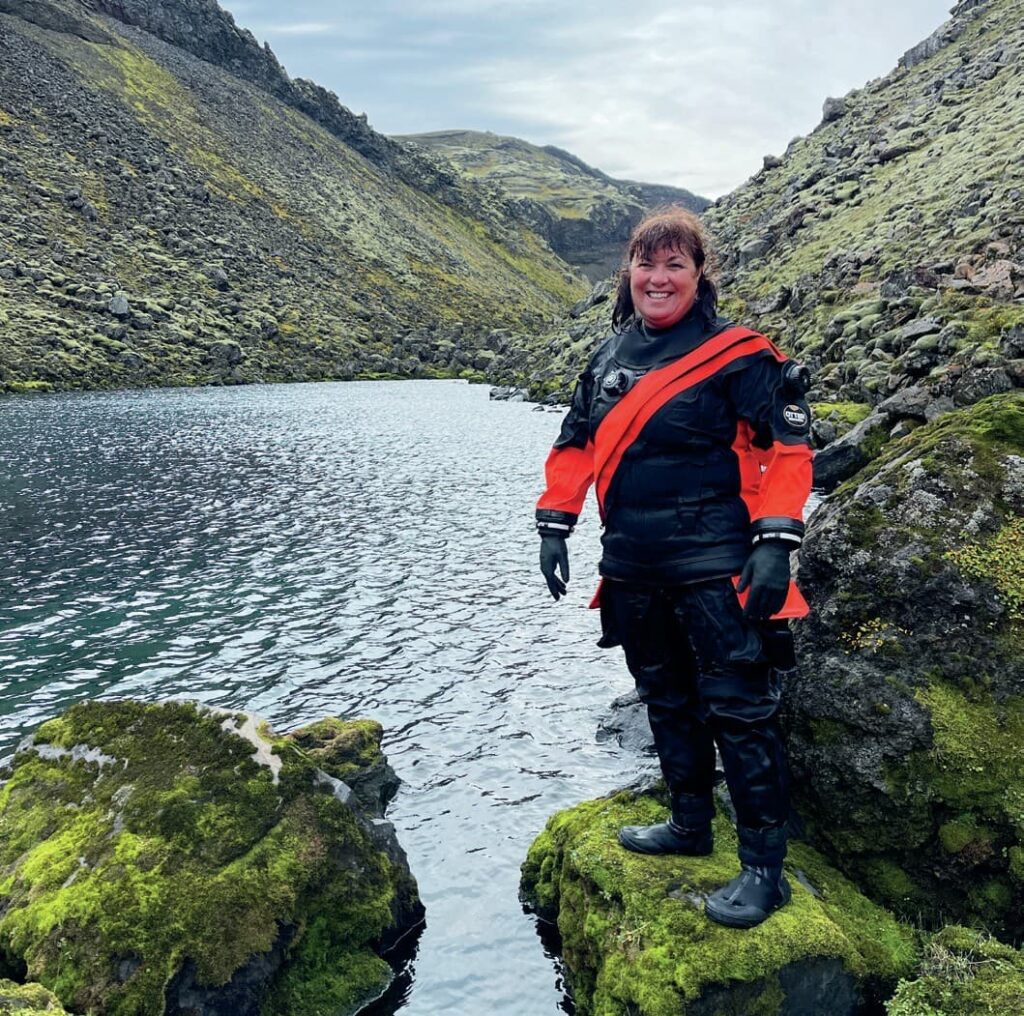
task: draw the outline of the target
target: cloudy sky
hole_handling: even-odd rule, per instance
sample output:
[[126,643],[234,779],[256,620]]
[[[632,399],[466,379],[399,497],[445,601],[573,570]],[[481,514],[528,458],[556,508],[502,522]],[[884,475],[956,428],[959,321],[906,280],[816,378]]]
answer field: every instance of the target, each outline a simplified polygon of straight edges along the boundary
[[899,56],[945,21],[952,0],[728,0],[635,5],[623,0],[359,0],[288,0],[220,0],[240,24],[269,44],[293,77],[308,77],[336,92],[345,106],[367,114],[373,127],[389,135],[464,127],[518,136],[539,144],[556,144],[614,176],[682,186],[712,198],[728,192],[757,170],[765,153],[780,154],[792,137],[809,132],[819,121],[824,97],[842,94],[893,69]]

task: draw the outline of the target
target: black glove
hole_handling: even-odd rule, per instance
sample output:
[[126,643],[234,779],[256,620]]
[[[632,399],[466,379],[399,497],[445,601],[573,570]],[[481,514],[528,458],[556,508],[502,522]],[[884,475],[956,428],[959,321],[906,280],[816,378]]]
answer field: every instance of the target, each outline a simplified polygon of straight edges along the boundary
[[737,591],[742,592],[749,587],[750,591],[744,609],[744,616],[756,621],[767,620],[781,609],[786,599],[790,578],[789,547],[781,541],[766,540],[755,545],[742,571]]
[[[565,537],[554,535],[542,535],[540,551],[540,569],[546,580],[551,594],[556,601],[566,593],[566,584],[569,579],[569,561],[566,541]],[[556,567],[561,573],[561,580],[556,574]]]

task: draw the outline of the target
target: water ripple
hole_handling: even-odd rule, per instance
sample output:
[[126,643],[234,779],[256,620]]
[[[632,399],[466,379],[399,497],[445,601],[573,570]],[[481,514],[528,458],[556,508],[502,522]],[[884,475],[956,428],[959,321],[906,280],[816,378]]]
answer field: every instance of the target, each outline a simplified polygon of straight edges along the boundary
[[638,761],[593,738],[600,712],[631,684],[618,654],[596,649],[596,617],[586,607],[596,572],[597,530],[586,515],[572,544],[574,578],[569,599],[552,604],[537,571],[532,507],[560,417],[523,404],[489,403],[485,389],[452,382],[386,382],[12,397],[0,402],[0,754],[8,754],[23,733],[83,697],[186,697],[224,707],[253,709],[284,730],[329,714],[376,717],[386,728],[385,748],[405,784],[390,809],[428,909],[428,924],[411,962],[415,975],[392,1005],[409,1016],[458,1012],[542,1016],[566,1011],[560,971],[517,901],[518,870],[527,848],[551,812],[631,779]]

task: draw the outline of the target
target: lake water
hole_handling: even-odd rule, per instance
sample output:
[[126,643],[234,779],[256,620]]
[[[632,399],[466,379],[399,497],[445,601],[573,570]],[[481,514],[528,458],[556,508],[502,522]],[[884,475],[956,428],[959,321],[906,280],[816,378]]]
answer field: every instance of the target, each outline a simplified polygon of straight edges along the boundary
[[0,402],[0,755],[8,755],[24,733],[83,697],[181,698],[255,711],[283,731],[327,715],[377,718],[386,729],[384,748],[404,784],[390,811],[427,908],[427,923],[387,1011],[412,1016],[432,1014],[539,1016],[567,1011],[558,969],[517,899],[519,864],[551,813],[626,783],[652,763],[594,737],[610,700],[633,687],[618,651],[597,650],[597,616],[585,608],[596,582],[598,527],[591,507],[571,542],[573,576],[567,600],[552,602],[538,571],[533,515],[544,460],[562,417],[526,404],[489,403],[487,388],[458,383],[411,381],[5,397]]

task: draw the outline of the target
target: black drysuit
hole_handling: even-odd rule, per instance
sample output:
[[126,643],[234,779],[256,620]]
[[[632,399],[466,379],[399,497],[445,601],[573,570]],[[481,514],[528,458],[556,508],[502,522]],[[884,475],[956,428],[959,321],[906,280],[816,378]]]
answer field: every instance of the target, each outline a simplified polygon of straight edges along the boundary
[[[546,466],[548,486],[537,505],[540,532],[570,533],[590,483],[596,484],[603,522],[600,603],[605,645],[621,644],[649,718],[677,823],[691,829],[705,825],[713,815],[714,743],[718,744],[738,821],[741,860],[753,864],[778,864],[785,852],[784,824],[788,813],[785,754],[778,726],[779,674],[793,665],[791,641],[785,620],[755,623],[745,618],[732,581],[747,561],[753,540],[772,539],[797,547],[803,534],[802,508],[810,488],[809,410],[801,392],[787,380],[788,361],[760,335],[730,330],[727,321],[707,322],[696,309],[672,328],[655,333],[636,326],[601,345],[578,382],[571,407]],[[677,387],[649,394],[688,355],[695,363]],[[624,401],[631,392],[648,408],[633,414]]]

